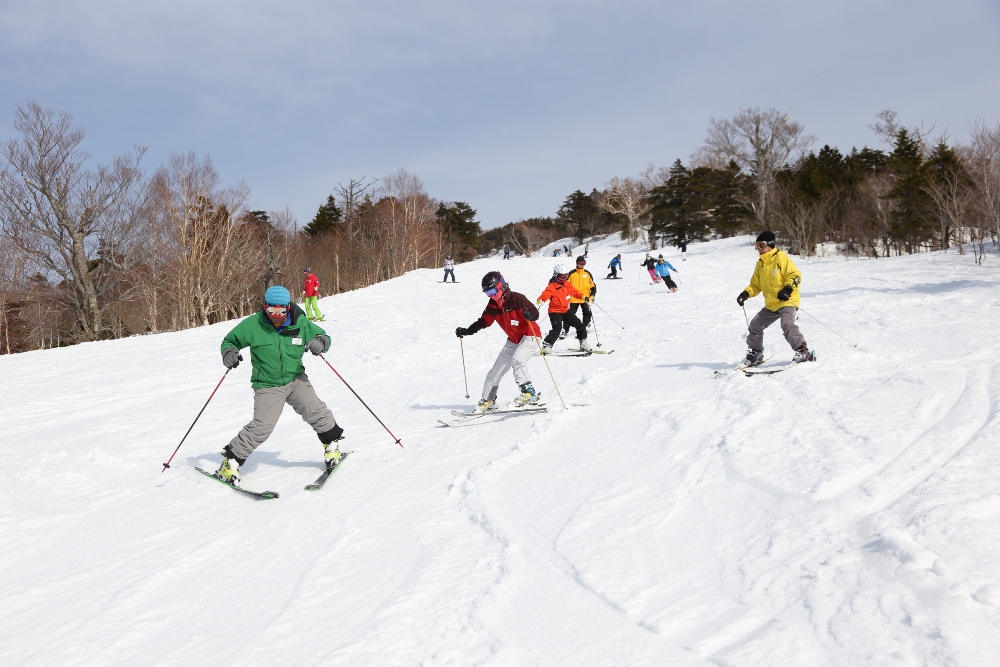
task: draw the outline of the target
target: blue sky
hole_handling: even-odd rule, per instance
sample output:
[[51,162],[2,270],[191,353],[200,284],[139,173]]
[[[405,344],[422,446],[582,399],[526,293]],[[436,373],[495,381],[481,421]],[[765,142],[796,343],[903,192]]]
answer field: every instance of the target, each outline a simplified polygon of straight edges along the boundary
[[252,187],[252,208],[291,210],[304,225],[338,182],[362,174],[379,177],[402,166],[421,177],[432,197],[470,202],[485,228],[534,215],[552,215],[570,191],[602,186],[610,177],[635,175],[650,162],[663,166],[688,157],[704,140],[709,119],[752,106],[785,108],[820,141],[845,149],[879,142],[866,127],[880,109],[895,107],[904,123],[932,125],[958,142],[965,139],[972,120],[1000,123],[1000,7],[995,0],[780,1],[732,2],[547,1],[513,2],[257,1],[5,0],[0,7],[0,136],[11,136],[13,108],[30,100],[71,114],[89,132],[84,146],[99,160],[141,144],[149,149],[143,164],[150,173],[173,152],[209,153],[227,184],[243,179]]

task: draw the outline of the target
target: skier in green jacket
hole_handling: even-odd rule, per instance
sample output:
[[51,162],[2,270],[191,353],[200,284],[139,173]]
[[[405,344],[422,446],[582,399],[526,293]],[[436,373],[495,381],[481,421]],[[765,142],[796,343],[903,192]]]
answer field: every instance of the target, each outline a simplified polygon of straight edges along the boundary
[[306,315],[292,300],[288,290],[280,285],[267,288],[262,310],[243,320],[227,334],[221,345],[224,366],[236,368],[242,359],[239,351],[249,346],[252,366],[251,385],[254,390],[254,417],[222,451],[223,461],[215,475],[223,481],[236,486],[240,485],[240,468],[250,454],[266,440],[274,429],[286,402],[314,429],[325,448],[324,460],[329,468],[340,460],[339,442],[343,437],[343,430],[337,423],[332,413],[319,398],[305,373],[302,358],[305,350],[317,355],[329,350],[330,340],[322,328],[310,321]]

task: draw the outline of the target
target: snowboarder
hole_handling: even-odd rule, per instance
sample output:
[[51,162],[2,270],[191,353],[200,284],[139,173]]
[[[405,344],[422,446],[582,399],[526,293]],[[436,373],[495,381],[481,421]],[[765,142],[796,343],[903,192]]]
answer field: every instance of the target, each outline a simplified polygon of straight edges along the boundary
[[748,349],[745,362],[748,367],[763,363],[763,330],[780,319],[784,337],[795,352],[793,362],[815,360],[815,354],[809,351],[807,344],[795,321],[800,300],[799,288],[801,281],[801,273],[785,252],[775,248],[776,235],[770,231],[765,231],[758,236],[754,246],[759,255],[750,283],[737,298],[737,303],[742,307],[746,300],[762,293],[765,299],[764,308],[750,321],[747,341]]
[[318,301],[320,282],[309,267],[305,267],[302,273],[306,274],[304,281],[303,291],[305,311],[309,320],[313,321],[323,321],[324,317],[318,307]]
[[670,270],[677,272],[677,269],[671,265],[661,254],[657,257],[655,270],[656,275],[662,279],[666,287],[672,292],[677,292],[677,286],[670,276]]
[[445,259],[444,264],[444,278],[442,282],[446,282],[450,273],[452,282],[456,282],[454,271],[454,262],[451,254],[448,254]]
[[510,259],[510,250],[508,244],[503,247],[504,256],[503,257],[504,260]]
[[651,254],[647,253],[646,258],[640,265],[645,267],[648,271],[654,283],[661,281],[656,273],[656,261],[651,256]]
[[582,322],[570,311],[569,300],[574,297],[582,300],[585,296],[568,282],[570,270],[567,265],[561,263],[554,266],[553,275],[545,289],[535,302],[540,306],[544,301],[549,301],[548,312],[552,328],[543,343],[543,353],[550,351],[554,343],[560,336],[564,322],[576,328],[580,351],[592,351],[587,341],[587,331]]
[[240,468],[252,452],[267,440],[279,418],[286,402],[313,428],[324,447],[324,459],[327,466],[334,466],[341,458],[339,447],[344,431],[337,423],[332,413],[319,398],[305,373],[302,358],[306,350],[317,356],[329,349],[330,339],[322,328],[311,322],[305,314],[291,299],[289,291],[282,286],[271,286],[265,292],[263,308],[256,314],[244,319],[226,335],[221,345],[223,363],[228,368],[236,368],[242,359],[239,351],[249,346],[252,366],[251,385],[254,391],[254,419],[244,426],[222,452],[223,461],[214,475],[225,483],[240,486]]
[[[592,310],[590,305],[596,298],[597,287],[592,275],[585,267],[586,261],[585,256],[578,256],[576,262],[576,269],[569,274],[568,283],[584,296],[583,298],[571,297],[569,311],[571,317],[576,318],[578,310],[582,309],[582,316],[581,320],[585,331],[592,319]],[[568,333],[570,323],[564,319],[563,326],[563,334]]]
[[522,294],[510,290],[502,275],[496,271],[490,271],[482,279],[482,288],[489,301],[480,318],[468,327],[457,327],[456,336],[461,337],[473,335],[497,322],[507,335],[507,340],[485,380],[482,397],[473,412],[480,413],[494,409],[499,385],[504,375],[512,369],[521,393],[512,403],[511,407],[520,407],[538,403],[538,395],[533,386],[527,370],[527,360],[538,347],[541,332],[536,322],[539,315],[537,308]]
[[610,272],[606,278],[607,279],[616,279],[618,278],[617,274],[618,270],[622,269],[621,254],[617,254],[611,261],[608,266]]

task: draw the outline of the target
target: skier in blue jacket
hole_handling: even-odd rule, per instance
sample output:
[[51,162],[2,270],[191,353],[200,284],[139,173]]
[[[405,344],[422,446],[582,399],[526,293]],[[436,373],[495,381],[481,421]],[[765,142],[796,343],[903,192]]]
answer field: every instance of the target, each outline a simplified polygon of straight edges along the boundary
[[621,270],[622,266],[621,259],[621,255],[619,254],[614,258],[612,259],[608,266],[610,272],[606,278],[607,279],[616,279],[618,270]]
[[656,275],[661,277],[666,287],[672,292],[677,292],[677,285],[672,279],[670,275],[670,271],[678,272],[676,268],[674,267],[660,254],[657,259],[655,270]]

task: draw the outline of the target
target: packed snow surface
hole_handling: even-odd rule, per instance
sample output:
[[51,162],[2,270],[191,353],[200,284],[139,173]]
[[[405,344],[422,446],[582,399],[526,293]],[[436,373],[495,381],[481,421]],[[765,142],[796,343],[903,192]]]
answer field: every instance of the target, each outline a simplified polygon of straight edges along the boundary
[[[497,326],[463,340],[471,398],[466,399],[456,327],[470,325],[486,305],[478,281],[487,270],[500,269],[514,289],[536,299],[557,258],[481,259],[455,268],[460,284],[441,284],[439,270],[418,270],[392,281],[322,300],[333,365],[402,441],[401,449],[321,360],[307,355],[306,372],[349,436],[343,448],[354,452],[319,493],[302,489],[322,471],[321,446],[309,427],[288,408],[273,435],[244,465],[244,486],[280,492],[280,499],[256,502],[196,473],[194,467],[216,468],[220,450],[252,415],[249,361],[228,375],[168,471],[160,469],[223,374],[218,345],[235,321],[184,331],[0,357],[3,392],[0,458],[0,665],[563,665],[572,666],[673,665],[999,665],[1000,661],[1000,296],[996,254],[978,267],[971,254],[937,253],[877,260],[795,259],[804,273],[801,328],[820,360],[773,375],[748,378],[729,369],[744,355],[745,315],[735,302],[757,259],[749,238],[690,245],[687,262],[672,248],[663,252],[680,271],[680,290],[671,295],[639,266],[647,248],[610,240],[590,244],[590,265],[599,286],[593,344],[615,354],[547,359],[568,409],[563,408],[541,357],[532,358],[530,371],[549,408],[547,413],[488,417],[455,429],[437,423],[472,405],[505,338]],[[775,360],[792,357],[776,324],[765,333],[766,353]],[[623,253],[623,280],[604,280],[607,261]],[[508,375],[499,398],[512,400],[517,388]],[[750,316],[763,305],[760,296],[747,304]]]

